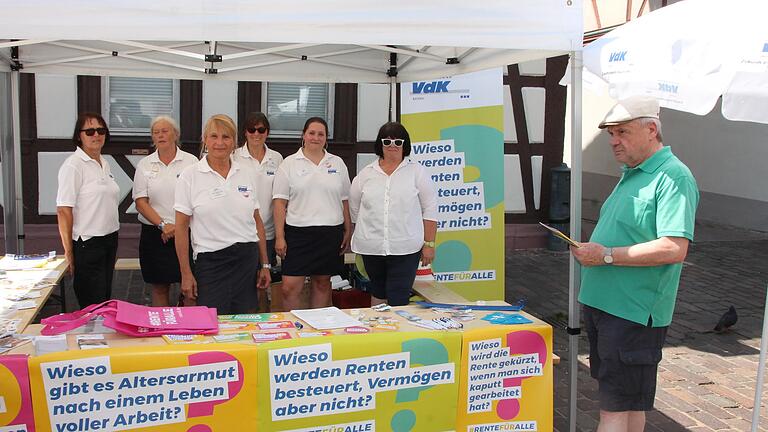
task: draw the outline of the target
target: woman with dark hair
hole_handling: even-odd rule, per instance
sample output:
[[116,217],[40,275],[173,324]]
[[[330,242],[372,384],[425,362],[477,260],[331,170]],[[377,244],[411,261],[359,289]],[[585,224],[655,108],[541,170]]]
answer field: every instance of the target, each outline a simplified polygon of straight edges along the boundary
[[73,286],[79,305],[83,307],[111,299],[111,288],[118,241],[119,219],[118,211],[120,191],[108,163],[101,155],[102,149],[110,140],[109,130],[103,117],[96,113],[83,113],[78,116],[72,138],[76,148],[75,153],[65,160],[58,173],[57,212],[59,230],[69,270],[73,276]]
[[136,168],[132,195],[139,213],[138,218],[142,227],[139,245],[139,257],[142,276],[145,282],[151,286],[152,306],[168,306],[170,302],[169,295],[170,285],[181,281],[179,264],[177,259],[174,239],[175,227],[174,194],[178,176],[184,168],[199,161],[195,156],[178,148],[180,132],[175,120],[166,116],[159,116],[152,121],[150,128],[155,152],[140,160]]
[[362,169],[352,182],[349,200],[350,213],[355,227],[352,239],[352,251],[362,256],[365,268],[371,282],[372,306],[386,301],[390,306],[399,306],[408,304],[420,259],[423,265],[430,265],[435,255],[435,241],[437,226],[437,196],[435,184],[424,168],[418,163],[410,159],[411,143],[408,131],[398,122],[388,122],[380,128],[374,147],[379,159]]
[[[264,228],[259,211],[259,204],[251,178],[232,157],[237,137],[236,127],[230,117],[219,113],[208,119],[204,128],[203,142],[208,151],[200,161],[186,168],[179,177],[175,191],[176,229],[176,249],[181,271],[181,290],[186,299],[195,300],[197,305],[215,307],[219,314],[235,314],[255,312],[257,301],[257,288],[266,289],[271,281],[268,268],[258,268],[258,261],[267,262]],[[189,235],[190,231],[195,262],[194,274],[189,262]]]
[[310,299],[310,308],[319,308],[331,305],[331,289],[330,276],[339,273],[343,268],[343,254],[348,245],[351,232],[348,201],[350,182],[347,168],[342,159],[326,151],[328,131],[327,123],[322,118],[312,117],[305,122],[302,137],[302,146],[295,154],[288,156],[279,168],[274,184],[274,217],[276,237],[275,247],[277,254],[283,258],[282,271],[282,286],[283,304],[287,310],[303,308],[299,299],[306,275],[311,277]]
[[235,150],[234,157],[253,178],[260,207],[259,211],[264,225],[265,230],[268,260],[261,263],[262,267],[269,269],[276,264],[275,243],[275,231],[273,217],[273,183],[279,166],[283,161],[282,155],[276,151],[267,147],[266,140],[270,131],[270,125],[266,116],[260,112],[254,112],[249,114],[243,126],[242,135],[242,146]]

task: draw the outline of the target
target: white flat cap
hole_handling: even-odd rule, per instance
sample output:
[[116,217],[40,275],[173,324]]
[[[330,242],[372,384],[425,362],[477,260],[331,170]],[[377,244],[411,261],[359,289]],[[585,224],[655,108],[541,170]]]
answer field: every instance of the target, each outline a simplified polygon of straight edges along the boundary
[[616,125],[640,118],[659,118],[659,113],[660,109],[658,101],[654,98],[646,96],[633,96],[616,103],[608,112],[598,127],[602,129],[608,126]]

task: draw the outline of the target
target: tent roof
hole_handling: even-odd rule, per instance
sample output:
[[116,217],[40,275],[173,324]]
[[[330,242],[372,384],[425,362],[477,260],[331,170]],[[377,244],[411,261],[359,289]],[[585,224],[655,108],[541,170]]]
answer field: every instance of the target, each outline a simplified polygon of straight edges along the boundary
[[[582,8],[580,0],[476,0],[471,2],[455,0],[391,0],[387,2],[367,0],[288,0],[277,2],[246,0],[109,0],[98,2],[83,0],[27,0],[6,4],[0,17],[0,68],[7,70],[12,63],[10,46],[18,46],[18,60],[24,72],[270,81],[375,82],[389,82],[390,54],[397,53],[398,81],[409,81],[457,74],[580,50],[582,38]],[[217,63],[205,56],[212,53],[222,56]]]

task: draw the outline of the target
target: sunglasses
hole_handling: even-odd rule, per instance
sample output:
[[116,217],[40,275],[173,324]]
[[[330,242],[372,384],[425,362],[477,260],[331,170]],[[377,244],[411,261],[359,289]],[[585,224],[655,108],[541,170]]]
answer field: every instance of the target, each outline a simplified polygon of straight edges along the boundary
[[258,132],[259,134],[263,134],[264,133],[268,130],[266,127],[262,126],[260,127],[248,127],[246,130],[250,133],[252,134]]
[[93,128],[81,129],[80,132],[84,132],[87,136],[94,136],[95,134],[102,135],[106,135],[107,132],[107,128],[103,127],[98,127],[100,128]]
[[391,139],[385,138],[381,140],[381,141],[384,146],[389,146],[394,145],[397,147],[402,147],[405,141],[404,139]]

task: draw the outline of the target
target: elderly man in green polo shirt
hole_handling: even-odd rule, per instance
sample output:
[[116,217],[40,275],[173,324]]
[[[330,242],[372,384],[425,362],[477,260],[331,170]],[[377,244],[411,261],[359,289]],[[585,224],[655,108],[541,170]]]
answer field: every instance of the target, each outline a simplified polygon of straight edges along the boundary
[[662,348],[673,313],[682,266],[694,231],[695,213],[699,199],[697,184],[689,169],[662,142],[659,105],[655,99],[639,96],[619,101],[607,114],[598,127],[606,130],[615,159],[623,165],[621,178],[601,209],[598,223],[589,242],[570,250],[582,266],[582,280],[579,300],[584,306],[584,320],[590,343],[590,372],[599,382],[600,414],[599,432],[626,431],[643,431],[645,423],[645,411],[652,410],[655,396],[657,366],[661,359]]

